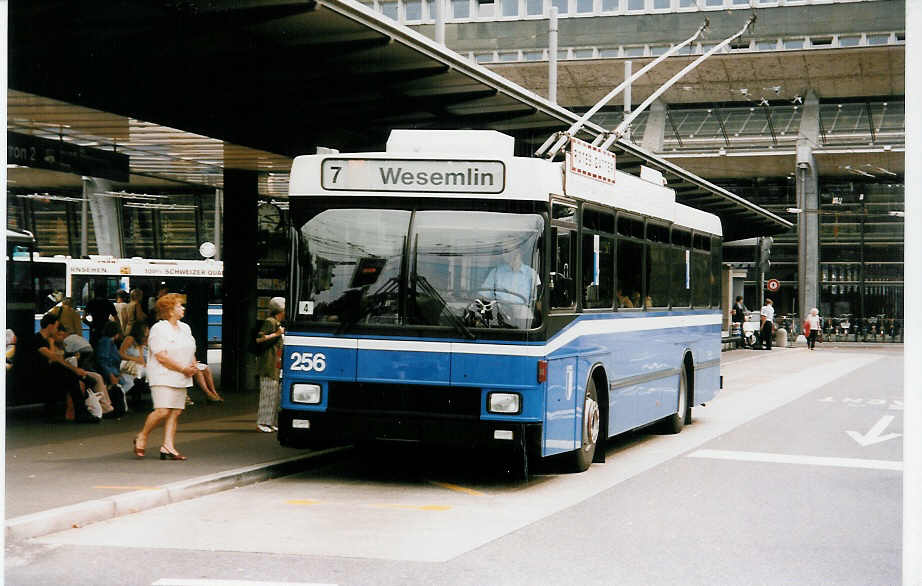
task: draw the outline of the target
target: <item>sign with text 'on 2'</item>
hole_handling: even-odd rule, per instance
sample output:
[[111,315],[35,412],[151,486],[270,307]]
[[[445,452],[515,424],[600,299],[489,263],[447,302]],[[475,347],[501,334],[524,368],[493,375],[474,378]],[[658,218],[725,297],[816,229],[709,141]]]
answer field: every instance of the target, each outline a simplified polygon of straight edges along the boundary
[[322,161],[321,186],[325,190],[437,193],[471,193],[492,194],[501,193],[505,186],[505,164],[500,161],[397,159],[351,159],[329,158]]
[[129,180],[129,155],[108,150],[76,145],[77,144],[7,131],[7,163],[28,167],[46,169],[125,182]]
[[587,177],[606,183],[615,184],[616,157],[613,153],[599,148],[579,139],[571,138],[566,156],[568,172]]

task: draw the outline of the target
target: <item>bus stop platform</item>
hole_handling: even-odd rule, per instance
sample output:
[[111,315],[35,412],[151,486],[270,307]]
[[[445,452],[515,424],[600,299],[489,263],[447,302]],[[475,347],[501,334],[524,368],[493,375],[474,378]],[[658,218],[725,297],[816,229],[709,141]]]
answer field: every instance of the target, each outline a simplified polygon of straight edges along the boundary
[[262,433],[255,427],[259,392],[225,393],[223,404],[207,404],[202,393],[196,389],[189,392],[195,403],[180,417],[175,447],[189,458],[185,461],[161,461],[158,454],[162,436],[162,426],[150,434],[145,459],[137,459],[133,453],[132,440],[141,428],[149,411],[130,412],[118,419],[104,419],[100,424],[77,424],[65,421],[47,422],[39,405],[8,409],[6,414],[5,493],[5,536],[8,541],[40,536],[179,501],[300,471],[324,456],[344,448],[315,452],[279,446],[275,433]]

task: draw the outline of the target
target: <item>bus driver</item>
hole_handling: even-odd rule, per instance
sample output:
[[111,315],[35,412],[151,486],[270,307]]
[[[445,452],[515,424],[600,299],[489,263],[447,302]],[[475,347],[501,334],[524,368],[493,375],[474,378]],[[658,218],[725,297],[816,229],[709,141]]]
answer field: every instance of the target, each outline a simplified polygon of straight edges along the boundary
[[520,251],[514,248],[508,251],[503,255],[501,264],[490,271],[481,288],[479,294],[504,302],[531,306],[535,299],[537,288],[541,283],[537,273],[533,268],[523,263]]

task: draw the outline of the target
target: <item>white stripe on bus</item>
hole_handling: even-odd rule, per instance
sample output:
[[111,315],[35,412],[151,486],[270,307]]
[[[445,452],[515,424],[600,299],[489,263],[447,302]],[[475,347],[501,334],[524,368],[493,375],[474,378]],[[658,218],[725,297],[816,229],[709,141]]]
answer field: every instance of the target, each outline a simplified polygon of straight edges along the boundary
[[474,354],[495,354],[536,357],[547,355],[561,348],[582,336],[616,333],[622,333],[688,327],[719,325],[721,321],[721,314],[643,317],[639,318],[620,318],[581,320],[544,344],[538,345],[469,343],[463,342],[433,342],[429,341],[315,337],[292,335],[285,335],[285,346],[307,346],[351,349]]

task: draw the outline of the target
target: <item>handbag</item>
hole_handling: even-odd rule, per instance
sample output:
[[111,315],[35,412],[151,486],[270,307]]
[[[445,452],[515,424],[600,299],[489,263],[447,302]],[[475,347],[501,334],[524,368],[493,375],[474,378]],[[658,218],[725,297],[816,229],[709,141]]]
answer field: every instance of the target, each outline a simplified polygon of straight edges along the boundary
[[140,376],[140,371],[141,365],[135,361],[127,360],[122,360],[120,363],[120,371],[128,374],[134,377]]

